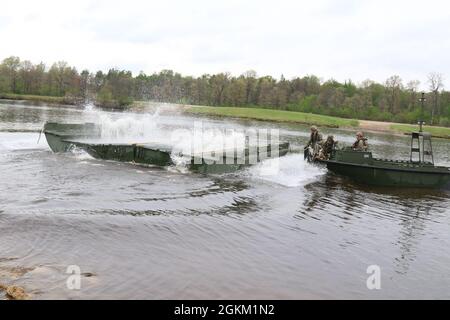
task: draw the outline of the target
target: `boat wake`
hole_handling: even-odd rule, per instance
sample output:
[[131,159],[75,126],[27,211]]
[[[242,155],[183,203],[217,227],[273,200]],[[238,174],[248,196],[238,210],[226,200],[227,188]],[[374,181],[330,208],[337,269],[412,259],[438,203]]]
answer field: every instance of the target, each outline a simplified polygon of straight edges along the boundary
[[90,160],[94,159],[93,157],[89,155],[86,151],[80,148],[76,147],[75,147],[70,150],[70,153],[75,159],[83,161],[84,160]]
[[175,172],[185,174],[190,172],[188,168],[188,166],[190,162],[190,158],[188,158],[182,155],[174,153],[171,154],[171,159],[174,164],[173,166],[169,166],[168,165],[167,170],[171,172]]
[[297,187],[305,185],[315,180],[326,173],[326,169],[311,165],[304,161],[303,154],[292,154],[279,158],[266,160],[248,169],[248,173],[251,178],[290,187]]

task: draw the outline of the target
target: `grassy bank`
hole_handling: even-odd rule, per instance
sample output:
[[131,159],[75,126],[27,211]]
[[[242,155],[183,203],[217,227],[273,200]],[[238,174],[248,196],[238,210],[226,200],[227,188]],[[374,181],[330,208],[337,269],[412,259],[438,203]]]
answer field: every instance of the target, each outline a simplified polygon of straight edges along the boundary
[[[300,112],[261,108],[223,107],[197,106],[186,106],[185,112],[193,114],[237,118],[290,123],[295,123],[325,127],[358,129],[366,131],[375,131],[402,134],[410,133],[418,130],[418,126],[409,124],[350,119]],[[73,98],[67,97],[42,96],[34,95],[8,94],[0,93],[0,99],[17,100],[24,100],[37,103],[64,104],[74,105],[78,103]],[[445,138],[450,139],[450,127],[444,127],[426,126],[425,131],[429,132],[435,137]],[[148,105],[149,101],[134,101],[129,107],[141,108]]]
[[[269,109],[251,108],[229,107],[189,106],[186,110],[187,113],[202,115],[206,115],[226,117],[251,119],[269,121],[298,123],[302,124],[315,125],[323,127],[344,128],[359,129],[365,131],[374,131],[398,134],[404,134],[419,130],[417,125],[361,120],[349,119],[306,113]],[[425,131],[429,132],[435,137],[450,139],[450,128],[444,127],[426,126]]]
[[[0,99],[13,100],[22,101],[26,101],[37,104],[44,103],[50,104],[69,105],[81,105],[84,103],[84,99],[79,97],[71,96],[58,97],[54,96],[27,95],[19,94],[0,93]],[[125,109],[132,104],[132,100],[130,99],[126,101],[121,101],[110,99],[104,99],[95,103],[98,106],[107,109]]]
[[[445,127],[424,126],[424,131],[431,133],[434,137],[446,138],[450,138],[450,128],[446,127]],[[402,124],[391,124],[390,127],[391,130],[400,133],[410,133],[416,131],[418,131],[418,125]]]
[[17,100],[22,100],[34,102],[38,103],[61,104],[72,105],[76,104],[76,102],[73,98],[65,97],[46,96],[34,95],[11,94],[9,93],[0,93],[0,99]]
[[229,117],[241,118],[268,121],[287,122],[321,126],[326,127],[332,127],[336,128],[345,127],[353,128],[358,127],[359,123],[358,120],[340,118],[328,116],[305,113],[270,109],[253,108],[221,107],[193,106],[187,108],[186,112],[193,114]]

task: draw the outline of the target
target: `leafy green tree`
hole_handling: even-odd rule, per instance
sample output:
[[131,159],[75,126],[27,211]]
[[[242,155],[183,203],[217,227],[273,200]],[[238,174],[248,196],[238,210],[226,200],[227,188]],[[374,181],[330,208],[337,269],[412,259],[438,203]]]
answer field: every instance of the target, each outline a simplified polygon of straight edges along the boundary
[[6,82],[6,86],[5,86],[10,92],[15,93],[19,93],[17,90],[18,85],[19,69],[21,64],[20,59],[19,57],[12,56],[3,60],[1,65],[0,68],[0,72],[3,76],[5,80],[4,81]]
[[389,77],[386,81],[386,86],[387,96],[386,96],[389,106],[389,110],[392,114],[397,112],[399,108],[400,92],[403,86],[402,85],[402,79],[397,75],[396,75]]
[[[88,70],[84,70],[80,73],[63,61],[54,63],[48,70],[43,62],[36,64],[13,56],[4,59],[0,65],[0,95],[17,94],[45,95],[64,97],[65,102],[80,103],[94,99],[96,104],[111,107],[126,107],[136,100],[148,100],[162,102],[217,106],[258,107],[307,112],[354,118],[415,123],[420,116],[419,95],[418,90],[420,82],[416,80],[409,81],[404,88],[402,79],[398,76],[392,76],[382,84],[368,79],[357,85],[349,79],[342,83],[333,79],[323,81],[315,75],[309,75],[287,79],[282,75],[279,80],[269,76],[258,76],[256,72],[251,70],[235,77],[228,73],[206,74],[196,77],[184,76],[171,70],[164,70],[150,74],[142,72],[135,76],[128,70],[109,69],[107,73],[100,71],[92,73]],[[428,77],[429,90],[425,107],[426,122],[444,125],[450,124],[450,92],[444,90],[443,74],[431,73]]]

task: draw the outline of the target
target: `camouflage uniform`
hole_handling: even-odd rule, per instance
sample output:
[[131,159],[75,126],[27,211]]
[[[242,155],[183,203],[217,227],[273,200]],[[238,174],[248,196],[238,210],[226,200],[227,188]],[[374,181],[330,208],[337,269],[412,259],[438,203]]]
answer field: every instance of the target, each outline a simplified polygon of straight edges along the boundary
[[315,148],[316,144],[320,143],[322,140],[322,135],[316,130],[315,132],[311,133],[310,139],[307,144],[305,148],[308,148],[310,146],[314,148]]
[[319,147],[322,140],[322,136],[319,132],[316,126],[312,126],[311,128],[311,132],[310,139],[304,149],[304,159],[308,159],[306,160],[311,161],[315,158],[316,158],[319,151]]
[[333,136],[328,136],[327,140],[326,141],[322,143],[320,153],[319,151],[318,159],[323,160],[328,160],[330,157],[334,147],[337,142],[335,141]]
[[364,138],[356,140],[352,147],[354,149],[352,150],[361,151],[367,151],[368,147],[368,143],[366,138]]

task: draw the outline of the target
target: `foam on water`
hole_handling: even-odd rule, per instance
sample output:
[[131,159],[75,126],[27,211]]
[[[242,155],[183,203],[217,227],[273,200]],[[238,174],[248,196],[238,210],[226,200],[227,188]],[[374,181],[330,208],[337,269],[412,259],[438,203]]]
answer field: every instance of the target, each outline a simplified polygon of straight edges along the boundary
[[248,172],[252,178],[266,181],[290,187],[296,187],[304,185],[316,179],[326,173],[325,169],[307,163],[303,158],[303,154],[291,154],[286,156],[274,159],[269,159],[258,164],[250,168]]
[[73,156],[75,156],[76,159],[81,160],[86,160],[95,159],[91,156],[85,151],[84,150],[77,147],[75,147],[70,150],[70,151]]
[[6,150],[10,151],[15,150],[45,149],[47,145],[45,137],[42,134],[38,144],[39,133],[18,133],[0,132],[0,150]]
[[184,174],[189,173],[188,167],[187,167],[191,159],[175,153],[171,153],[171,158],[175,166],[171,166],[166,169],[170,171],[182,173]]
[[98,110],[93,103],[87,103],[84,107],[84,111],[91,112],[93,111],[98,112]]

